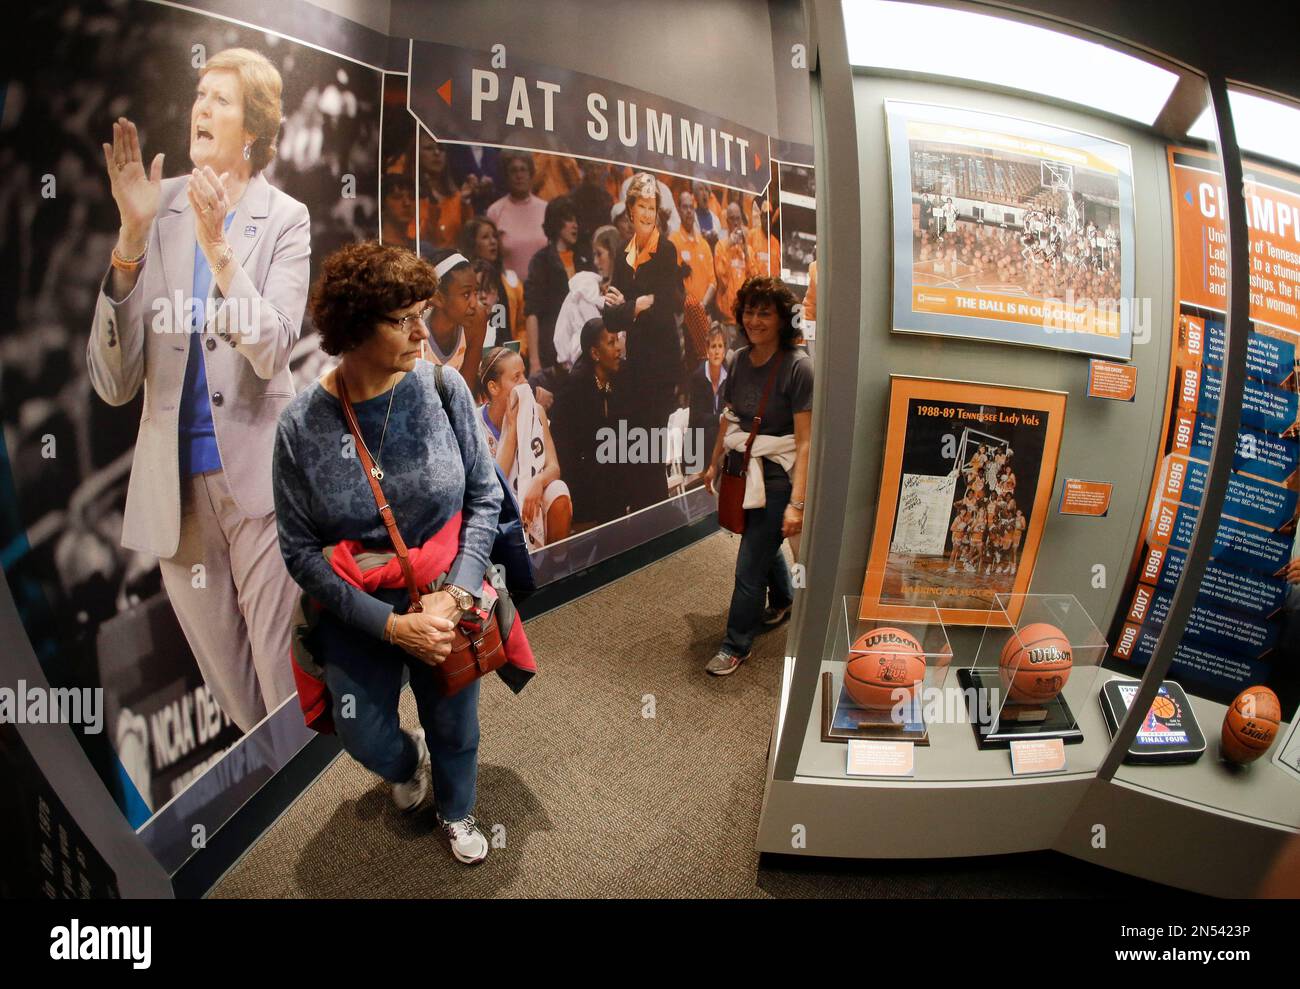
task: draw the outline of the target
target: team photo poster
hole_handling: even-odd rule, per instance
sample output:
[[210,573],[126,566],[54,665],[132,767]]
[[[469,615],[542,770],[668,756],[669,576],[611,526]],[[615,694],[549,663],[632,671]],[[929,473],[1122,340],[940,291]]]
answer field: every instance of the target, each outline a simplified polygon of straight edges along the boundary
[[893,219],[893,330],[1059,349],[1127,361],[1131,356],[1134,287],[1132,166],[1129,146],[1105,139],[1011,117],[897,101],[886,101]]
[[1029,586],[1053,489],[1067,396],[1061,392],[897,376],[891,376],[888,425],[876,521],[861,598],[860,618],[922,621],[937,606],[943,622],[958,625],[999,625],[1005,622],[995,596],[1012,594],[1011,602],[1021,602]]

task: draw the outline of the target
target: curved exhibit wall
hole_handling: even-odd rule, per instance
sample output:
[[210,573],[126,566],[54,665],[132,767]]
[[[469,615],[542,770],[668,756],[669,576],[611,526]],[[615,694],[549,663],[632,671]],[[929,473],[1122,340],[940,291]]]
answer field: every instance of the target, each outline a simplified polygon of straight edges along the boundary
[[[740,275],[774,273],[805,286],[815,238],[807,76],[794,44],[802,31],[801,6],[792,0],[750,3],[660,5],[648,22],[644,4],[573,2],[541,22],[514,3],[261,3],[250,0],[204,0],[187,5],[134,0],[128,3],[55,3],[29,13],[27,46],[4,98],[6,228],[25,232],[6,241],[0,413],[5,425],[5,578],[15,606],[4,634],[32,661],[0,668],[0,687],[89,691],[103,719],[99,731],[72,724],[81,755],[41,766],[45,773],[100,781],[167,873],[173,873],[311,739],[291,687],[262,685],[239,720],[224,709],[213,673],[201,673],[195,649],[208,648],[217,662],[246,663],[250,648],[270,655],[288,652],[281,614],[251,630],[234,594],[214,609],[232,620],[203,647],[182,629],[155,555],[169,539],[168,505],[180,498],[173,464],[143,461],[136,439],[143,420],[176,411],[157,369],[170,362],[177,383],[190,357],[149,337],[139,386],[90,375],[87,345],[101,363],[145,324],[119,327],[98,293],[119,225],[100,147],[121,115],[136,123],[145,162],[164,152],[163,179],[182,177],[190,168],[189,114],[200,65],[220,51],[238,46],[266,55],[284,80],[278,155],[264,173],[268,186],[306,206],[311,249],[304,280],[315,276],[325,255],[348,242],[376,237],[431,253],[464,245],[457,232],[506,194],[499,153],[516,148],[532,154],[535,197],[586,194],[591,228],[609,224],[628,177],[651,170],[668,192],[668,237],[680,226],[679,194],[704,189],[714,230],[720,232],[734,202],[747,248]],[[540,584],[552,583],[708,516],[713,503],[689,478],[697,450],[678,391],[693,365],[699,330],[682,334],[683,356],[664,391],[644,397],[664,414],[656,482],[642,502],[606,506],[557,535],[541,531],[532,549]],[[277,357],[276,402],[311,385],[328,365],[307,316]],[[523,299],[531,256],[526,253],[490,303],[499,342],[528,340]],[[227,460],[241,441],[218,406],[229,349],[213,339],[204,351],[219,452]],[[266,221],[250,212],[228,234],[256,269]],[[450,177],[468,161],[495,179],[466,198]],[[159,485],[157,518],[128,505],[127,489]],[[566,450],[584,426],[554,411],[552,433]],[[569,476],[572,502],[591,501],[608,485]],[[556,366],[534,384],[557,395],[568,372]],[[188,270],[192,238],[166,266]],[[206,590],[210,560],[204,557],[191,586]],[[541,235],[514,225],[514,248]],[[217,563],[211,577],[230,583],[231,567]],[[682,35],[674,22],[689,17],[699,30]],[[183,193],[170,209],[187,220]],[[608,44],[579,44],[595,30]],[[435,137],[450,165],[437,162]]]

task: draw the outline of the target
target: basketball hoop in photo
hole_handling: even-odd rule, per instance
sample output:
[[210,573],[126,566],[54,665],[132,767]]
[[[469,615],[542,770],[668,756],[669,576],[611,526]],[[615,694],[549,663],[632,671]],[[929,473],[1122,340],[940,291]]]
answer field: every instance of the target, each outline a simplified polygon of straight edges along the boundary
[[1040,164],[1041,168],[1042,184],[1045,188],[1055,191],[1072,192],[1074,188],[1074,173],[1072,165],[1062,162],[1043,160]]

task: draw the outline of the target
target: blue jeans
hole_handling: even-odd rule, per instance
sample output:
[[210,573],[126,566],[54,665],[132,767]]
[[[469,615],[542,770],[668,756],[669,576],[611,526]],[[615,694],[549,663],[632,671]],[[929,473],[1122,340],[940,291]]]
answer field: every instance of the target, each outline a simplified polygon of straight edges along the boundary
[[[449,698],[439,693],[429,666],[399,648],[375,639],[325,611],[312,640],[332,698],[335,728],[346,751],[361,765],[391,783],[406,782],[415,774],[418,765],[416,747],[399,726],[398,705],[405,670],[409,670],[410,682],[431,757],[432,783],[437,812],[446,820],[460,820],[472,813],[476,802],[479,685],[477,681]],[[403,603],[407,597],[403,590],[397,595]]]
[[732,655],[745,656],[750,653],[765,603],[775,608],[789,607],[794,599],[790,573],[781,548],[783,516],[792,492],[789,483],[766,483],[766,502],[765,507],[745,510],[745,528],[738,553],[733,593],[728,616],[727,629],[721,650]]

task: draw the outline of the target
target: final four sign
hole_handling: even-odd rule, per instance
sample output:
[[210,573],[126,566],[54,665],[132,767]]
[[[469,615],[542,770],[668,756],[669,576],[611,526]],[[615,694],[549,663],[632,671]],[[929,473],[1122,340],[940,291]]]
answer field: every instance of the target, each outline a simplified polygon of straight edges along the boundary
[[408,107],[437,141],[519,148],[637,166],[757,193],[769,184],[768,136],[686,105],[606,80],[509,56],[502,50],[492,54],[416,40],[411,44]]

